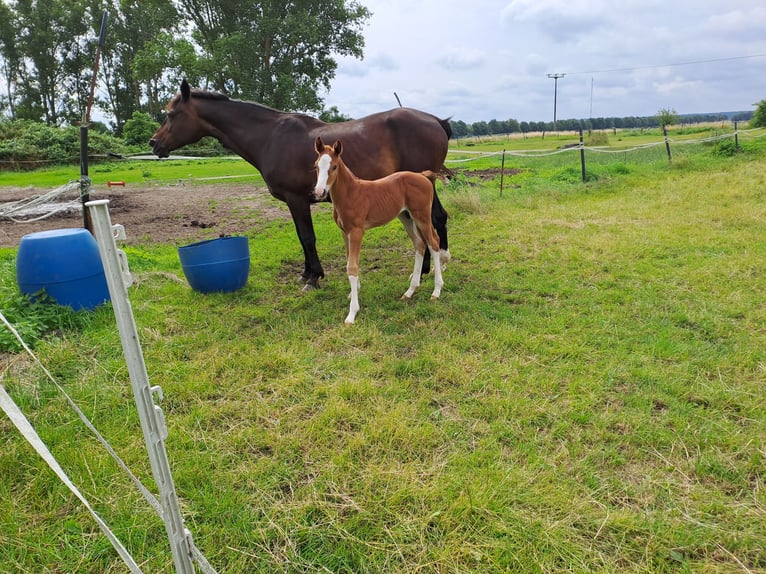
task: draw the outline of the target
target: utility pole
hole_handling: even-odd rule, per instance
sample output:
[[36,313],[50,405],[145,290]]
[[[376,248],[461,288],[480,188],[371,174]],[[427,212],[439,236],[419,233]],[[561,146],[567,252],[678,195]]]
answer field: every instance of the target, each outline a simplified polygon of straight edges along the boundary
[[563,78],[566,74],[562,73],[555,73],[553,74],[547,74],[547,77],[554,79],[554,104],[553,127],[553,131],[556,132],[556,126],[557,104],[557,82],[559,78]]

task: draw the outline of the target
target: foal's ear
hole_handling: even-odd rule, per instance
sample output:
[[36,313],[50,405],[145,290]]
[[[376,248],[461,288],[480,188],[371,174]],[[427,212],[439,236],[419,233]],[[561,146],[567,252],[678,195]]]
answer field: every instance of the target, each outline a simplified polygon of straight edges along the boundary
[[315,140],[315,149],[317,153],[321,154],[322,151],[324,151],[324,143],[321,138],[320,136],[317,136]]
[[342,144],[340,140],[336,140],[334,144],[333,145],[333,150],[336,155],[341,155],[343,148]]
[[181,84],[181,91],[182,99],[183,101],[187,101],[189,99],[191,90],[189,85],[186,79],[184,78]]

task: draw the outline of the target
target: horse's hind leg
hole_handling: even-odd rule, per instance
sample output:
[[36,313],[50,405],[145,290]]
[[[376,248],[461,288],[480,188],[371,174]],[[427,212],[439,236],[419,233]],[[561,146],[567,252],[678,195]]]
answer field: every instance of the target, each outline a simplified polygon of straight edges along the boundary
[[427,243],[430,254],[433,259],[434,275],[434,289],[431,296],[432,300],[439,298],[443,284],[442,269],[443,271],[443,256],[444,252],[440,250],[440,240],[438,235],[428,220],[420,220],[421,226],[417,229],[423,238],[423,241]]
[[[447,226],[448,214],[442,205],[436,192],[436,185],[434,181],[433,186],[433,196],[431,210],[431,219],[432,225],[435,229],[439,238],[441,257],[439,258],[443,267],[451,258],[448,246]],[[430,250],[426,250],[424,258],[423,275],[428,274],[430,270]]]
[[432,224],[436,231],[439,239],[440,257],[440,262],[443,269],[451,258],[451,255],[448,248],[447,226],[448,214],[442,205],[436,193],[436,187],[434,183],[434,193],[431,212],[431,218]]
[[442,255],[441,251],[433,248],[429,246],[429,250],[433,259],[434,271],[434,289],[431,296],[432,300],[439,298],[443,285],[441,257]]
[[403,294],[402,299],[410,299],[414,294],[420,283],[424,261],[425,245],[420,235],[410,214],[401,213],[399,218],[413,243],[415,250],[415,258],[413,272],[410,278],[410,285],[406,292]]

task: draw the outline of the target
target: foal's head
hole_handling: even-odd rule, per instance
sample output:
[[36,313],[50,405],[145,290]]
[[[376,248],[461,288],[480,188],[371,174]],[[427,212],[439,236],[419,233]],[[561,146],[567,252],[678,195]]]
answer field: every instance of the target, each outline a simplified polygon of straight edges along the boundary
[[340,140],[336,140],[333,146],[325,145],[320,136],[315,139],[315,149],[318,156],[315,162],[315,168],[317,175],[317,181],[314,192],[314,198],[320,201],[326,199],[336,179],[338,171],[338,166],[343,148]]

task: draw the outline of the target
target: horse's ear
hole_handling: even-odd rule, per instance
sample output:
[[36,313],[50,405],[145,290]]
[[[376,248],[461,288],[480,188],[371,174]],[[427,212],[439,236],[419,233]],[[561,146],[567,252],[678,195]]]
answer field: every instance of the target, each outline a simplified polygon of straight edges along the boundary
[[181,84],[181,93],[183,101],[187,101],[189,99],[191,90],[189,85],[186,79],[183,79],[182,83]]
[[317,153],[321,153],[324,149],[324,143],[321,138],[320,136],[317,136],[315,140],[315,149]]
[[341,155],[343,147],[341,142],[340,140],[336,140],[336,141],[333,145],[333,150],[336,155]]

